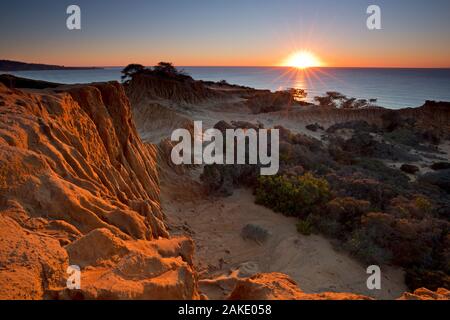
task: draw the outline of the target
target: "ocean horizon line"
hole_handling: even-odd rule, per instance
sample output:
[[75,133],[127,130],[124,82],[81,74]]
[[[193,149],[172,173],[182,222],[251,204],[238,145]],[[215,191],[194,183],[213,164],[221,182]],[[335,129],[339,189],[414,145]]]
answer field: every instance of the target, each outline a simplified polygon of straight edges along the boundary
[[[334,69],[386,69],[409,70],[431,70],[436,69],[440,70],[445,69],[450,69],[450,66],[444,67],[377,67],[371,66],[367,67],[349,66],[319,66],[315,67],[309,67],[305,69],[317,69],[321,68]],[[286,66],[222,66],[218,65],[216,66],[210,65],[212,66],[192,65],[174,65],[178,68],[282,68],[297,69],[296,67]],[[118,66],[88,66],[88,67],[101,68],[123,68],[127,65],[120,65]],[[63,66],[67,67],[88,68],[86,66]],[[153,65],[143,65],[146,67],[153,67]]]

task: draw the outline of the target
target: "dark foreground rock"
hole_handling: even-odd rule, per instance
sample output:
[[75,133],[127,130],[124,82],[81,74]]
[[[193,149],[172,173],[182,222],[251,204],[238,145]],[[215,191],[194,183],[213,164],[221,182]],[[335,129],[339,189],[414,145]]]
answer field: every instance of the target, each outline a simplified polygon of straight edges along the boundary
[[436,171],[441,170],[445,170],[450,169],[450,163],[448,162],[437,162],[433,164],[432,163],[431,169],[435,170]]
[[417,166],[409,164],[404,164],[399,168],[404,172],[410,174],[415,174],[420,170]]

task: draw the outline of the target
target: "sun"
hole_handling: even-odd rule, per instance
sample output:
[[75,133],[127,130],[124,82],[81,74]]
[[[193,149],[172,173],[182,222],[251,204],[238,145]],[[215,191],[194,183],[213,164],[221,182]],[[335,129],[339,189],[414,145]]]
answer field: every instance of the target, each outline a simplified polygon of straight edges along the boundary
[[312,53],[308,51],[299,51],[292,54],[283,62],[282,66],[292,67],[300,69],[304,69],[312,67],[320,67],[322,64],[320,60]]

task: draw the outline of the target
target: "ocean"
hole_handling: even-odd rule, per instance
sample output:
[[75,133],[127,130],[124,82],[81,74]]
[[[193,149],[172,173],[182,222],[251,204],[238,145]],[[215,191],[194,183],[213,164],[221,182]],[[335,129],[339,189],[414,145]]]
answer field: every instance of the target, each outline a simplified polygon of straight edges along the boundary
[[[214,81],[226,80],[229,84],[236,84],[261,89],[278,90],[292,88],[299,88],[307,90],[309,102],[314,96],[322,95],[327,91],[338,91],[350,97],[369,99],[374,98],[378,99],[376,104],[387,108],[396,109],[407,107],[417,107],[421,105],[427,100],[450,101],[450,69],[406,69],[384,68],[313,68],[304,70],[282,67],[180,67],[195,79]],[[24,71],[10,73],[21,77],[69,84],[97,82],[116,80],[120,81],[121,68],[104,68],[106,69],[78,70]]]

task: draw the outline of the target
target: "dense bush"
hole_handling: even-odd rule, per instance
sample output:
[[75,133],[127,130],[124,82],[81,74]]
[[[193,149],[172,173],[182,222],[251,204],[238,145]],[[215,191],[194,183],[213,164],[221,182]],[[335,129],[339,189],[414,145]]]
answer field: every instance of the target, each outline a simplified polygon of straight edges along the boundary
[[407,186],[409,182],[409,178],[402,172],[398,170],[391,168],[386,165],[381,161],[376,159],[363,158],[359,158],[357,162],[357,166],[362,169],[364,173],[373,178],[381,182],[387,183],[399,190],[399,188]]
[[332,91],[328,91],[330,92],[326,92],[325,96],[315,96],[314,101],[318,103],[322,107],[327,107],[347,109],[357,109],[364,108],[372,106],[378,99],[358,99],[350,97],[346,97],[346,96],[338,92]]
[[410,289],[413,290],[423,286],[434,290],[440,287],[449,288],[450,280],[450,243],[449,226],[447,222],[432,217],[433,204],[428,199],[418,194],[411,198],[399,197],[392,199],[388,212],[370,212],[371,208],[370,202],[347,197],[343,198],[336,198],[327,203],[324,210],[312,214],[296,228],[302,233],[311,230],[316,230],[331,237],[339,239],[345,249],[361,260],[368,264],[381,264],[390,263],[404,267],[406,271],[406,282]]
[[343,197],[345,198],[338,197],[328,202],[320,212],[316,212],[308,217],[308,220],[316,230],[330,237],[345,241],[351,236],[352,232],[360,227],[361,223],[361,217],[370,210],[370,202],[349,197]]
[[421,268],[406,269],[405,282],[408,287],[413,289],[425,287],[426,288],[434,291],[440,288],[450,288],[450,276],[446,273],[442,271],[438,270],[429,270]]
[[304,218],[327,203],[331,196],[330,190],[327,181],[323,179],[314,177],[311,173],[307,173],[301,176],[260,176],[257,187],[255,192],[256,196],[256,203],[263,205],[286,215]]
[[[428,287],[448,287],[448,273],[450,253],[448,247],[449,238],[448,234],[449,226],[447,222],[433,218],[433,203],[425,196],[418,194],[398,196],[386,189],[385,184],[373,179],[363,179],[358,176],[339,177],[346,182],[339,186],[352,196],[340,196],[332,198],[330,187],[326,180],[313,176],[310,172],[301,176],[291,175],[260,177],[256,189],[256,202],[287,215],[300,217],[296,227],[298,232],[306,236],[317,231],[340,240],[341,245],[355,256],[366,263],[373,264],[390,263],[404,267],[407,271],[407,282],[411,290],[428,283]],[[370,212],[381,206],[385,206],[386,212]]]
[[351,152],[345,151],[340,147],[333,144],[330,144],[328,151],[333,160],[343,165],[354,165],[356,162],[355,158],[352,154]]
[[390,200],[396,196],[397,192],[389,185],[381,182],[375,179],[367,178],[360,174],[356,173],[354,174],[350,174],[346,176],[341,176],[334,174],[327,175],[327,179],[339,197],[352,197],[357,199],[369,201],[374,208],[383,209],[389,204]]
[[389,262],[392,258],[392,254],[387,250],[386,250],[376,243],[373,236],[370,234],[371,230],[356,229],[351,235],[344,244],[344,248],[348,250],[352,254],[360,260],[369,265],[374,264],[384,264]]
[[399,218],[408,218],[420,219],[430,215],[433,211],[433,206],[429,199],[421,195],[416,195],[413,199],[409,199],[402,196],[397,197],[392,199],[388,208],[388,211],[393,215]]
[[393,143],[398,143],[412,147],[416,148],[419,147],[421,142],[418,136],[412,129],[406,128],[399,128],[395,130],[384,134],[384,138],[388,141],[392,142]]
[[393,263],[404,267],[419,266],[426,268],[432,268],[436,263],[435,254],[434,250],[439,247],[443,240],[443,236],[447,231],[445,222],[431,219],[413,219],[397,218],[390,214],[384,213],[369,213],[362,218],[362,228],[368,237],[369,237],[379,246],[391,253]]
[[[360,225],[361,217],[364,214],[369,210],[370,206],[370,202],[364,200],[360,200],[349,197],[343,198],[336,198],[329,202],[326,207],[326,219],[332,219],[338,222],[340,226],[341,231],[344,235],[351,232]],[[339,235],[340,237],[343,235]]]

